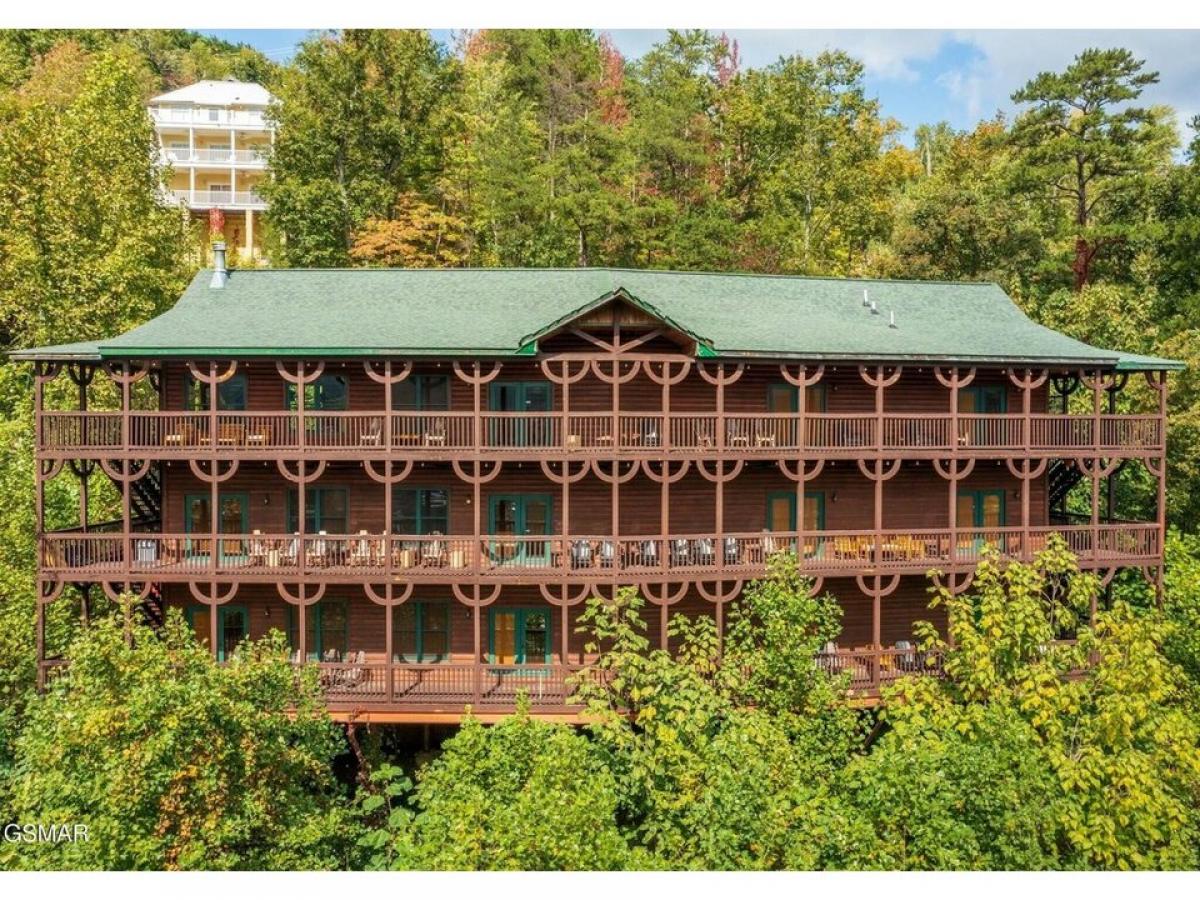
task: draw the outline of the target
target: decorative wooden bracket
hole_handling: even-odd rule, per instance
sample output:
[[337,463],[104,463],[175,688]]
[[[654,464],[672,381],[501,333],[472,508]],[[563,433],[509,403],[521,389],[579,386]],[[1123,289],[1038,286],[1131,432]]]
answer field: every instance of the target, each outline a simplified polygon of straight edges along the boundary
[[[722,604],[733,600],[741,593],[744,582],[740,579],[727,582],[722,580],[711,582],[700,580],[696,582],[697,592],[706,600],[715,604]],[[712,590],[707,586],[712,583]]]
[[819,365],[809,374],[809,365],[801,365],[797,367],[798,371],[793,375],[792,367],[787,364],[780,364],[780,374],[788,384],[801,389],[816,385],[823,377],[825,365]]
[[455,375],[463,382],[470,385],[484,385],[498,377],[502,369],[502,364],[498,362],[493,362],[491,370],[484,375],[481,371],[481,367],[478,362],[472,363],[473,373],[467,371],[463,364],[459,361],[453,361],[452,366]]
[[189,590],[193,598],[202,604],[218,606],[227,603],[237,594],[238,586],[236,582],[230,584],[227,590],[222,593],[219,589],[219,582],[214,581],[207,583],[208,590],[206,594],[200,583],[192,582],[188,583]]
[[391,361],[386,361],[382,364],[384,368],[382,372],[377,370],[377,361],[371,360],[363,360],[363,367],[366,374],[371,380],[382,385],[389,386],[396,384],[406,379],[411,374],[412,364],[409,360],[399,364],[399,369],[393,368],[397,365]]
[[[744,466],[745,460],[739,459],[731,461],[732,469],[726,473],[725,468],[725,461],[717,460],[695,460],[696,468],[707,481],[714,483],[726,483],[735,479],[741,472]],[[710,472],[708,467],[710,463],[714,466],[714,471]]]
[[583,602],[591,590],[587,584],[579,585],[578,593],[572,594],[572,586],[565,583],[554,585],[539,583],[539,590],[543,599],[549,604],[561,607],[573,606]]
[[283,477],[294,484],[306,484],[319,479],[324,472],[327,464],[326,460],[315,460],[315,468],[312,474],[308,474],[308,467],[311,461],[301,460],[295,460],[296,471],[294,475],[290,468],[291,462],[279,458],[276,462],[277,468]]
[[939,367],[934,367],[933,372],[938,382],[947,389],[962,388],[969,386],[976,376],[976,367],[969,368],[964,375],[961,369],[954,367],[947,368]]
[[[149,459],[138,461],[132,469],[128,468],[135,462],[131,460],[100,459],[99,464],[104,472],[114,481],[120,483],[137,481],[144,477],[150,471],[153,461]],[[237,465],[235,461],[233,467],[236,472]]]
[[726,363],[697,363],[697,369],[702,378],[712,386],[728,386],[736,382],[742,377],[745,367],[743,363],[734,364],[731,372]]
[[891,479],[899,472],[902,462],[900,458],[890,460],[882,459],[865,460],[860,458],[856,461],[862,474],[871,481],[886,481]]
[[[206,461],[193,458],[188,460],[189,467],[192,473],[197,479],[207,483],[222,483],[229,480],[239,469],[239,461],[235,459],[225,460],[215,460]],[[222,464],[228,465],[228,470],[222,475],[220,469]],[[282,472],[285,464],[282,460],[277,462]],[[203,469],[206,463],[211,468],[207,472]]]
[[[613,460],[609,461],[596,459],[591,461],[591,469],[597,478],[608,484],[622,484],[631,481],[641,469],[641,463],[637,460]],[[604,466],[611,465],[612,469],[611,473],[605,472]],[[628,466],[627,470],[623,475],[621,471],[622,466]]]
[[932,466],[939,476],[948,481],[959,481],[970,475],[975,466],[975,458],[963,460],[953,459],[946,460],[938,459],[932,459]]
[[[881,599],[893,593],[899,585],[901,577],[899,573],[886,576],[877,574],[867,575],[860,573],[855,575],[857,585],[863,594],[874,599]],[[871,581],[871,587],[867,586],[867,581]],[[888,578],[886,586],[883,581]]]
[[[379,484],[392,485],[404,481],[410,474],[413,468],[413,460],[409,459],[398,463],[389,460],[384,463],[385,469],[383,473],[376,472],[374,460],[364,459],[362,463],[367,475]],[[392,467],[399,466],[399,471]]]
[[[560,485],[574,483],[583,479],[591,469],[589,462],[585,460],[565,460],[559,461],[543,460],[539,463],[544,476],[553,483]],[[579,473],[571,474],[571,467],[573,463],[580,463]],[[557,465],[561,467],[561,472],[556,472],[554,467]]]
[[391,583],[382,585],[382,593],[376,590],[375,586],[369,583],[363,585],[364,593],[371,601],[380,606],[399,606],[406,602],[411,596],[414,585],[410,582],[399,585]]
[[470,585],[468,592],[467,586],[452,582],[451,589],[456,599],[461,603],[468,606],[483,608],[491,605],[499,598],[501,591],[501,584],[494,584],[489,586],[489,593],[485,596],[483,592],[483,587],[478,584]]
[[280,596],[284,601],[293,606],[312,606],[323,598],[327,586],[324,582],[316,584],[300,583],[296,585],[296,592],[291,591],[285,583],[277,582],[276,587]]
[[[645,459],[641,464],[643,473],[651,480],[660,484],[672,484],[681,480],[691,468],[691,460],[655,460]],[[678,469],[672,473],[672,467],[678,463]],[[659,467],[657,472],[655,466]]]
[[793,461],[782,459],[778,460],[777,464],[781,472],[790,480],[794,482],[807,482],[813,480],[820,475],[824,468],[826,460],[822,458],[808,461],[802,459]]
[[[502,470],[503,462],[499,460],[482,461],[478,460],[472,462],[473,474],[467,474],[464,470],[462,461],[454,458],[451,462],[452,468],[458,478],[466,483],[483,485],[495,479]],[[484,473],[483,466],[489,462],[494,466],[490,472]]]
[[686,594],[690,586],[690,582],[684,581],[678,583],[664,582],[643,582],[638,585],[639,593],[651,604],[662,607],[670,606],[679,602]]

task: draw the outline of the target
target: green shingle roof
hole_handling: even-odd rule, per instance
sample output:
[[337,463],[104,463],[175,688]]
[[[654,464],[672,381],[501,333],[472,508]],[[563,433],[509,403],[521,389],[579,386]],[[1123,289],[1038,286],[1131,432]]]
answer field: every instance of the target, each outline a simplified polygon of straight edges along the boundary
[[[579,268],[571,269],[462,269],[242,270],[232,272],[224,289],[210,288],[211,271],[200,271],[173,309],[124,334],[99,342],[14,352],[14,359],[54,358],[68,348],[94,347],[95,358],[210,356],[512,355],[529,352],[537,336],[608,297],[624,295],[698,340],[702,355],[733,357],[767,356],[854,360],[932,360],[1005,363],[1036,362],[1140,368],[1181,368],[1178,363],[1092,347],[1032,322],[996,284],[898,281]],[[864,290],[880,311],[875,315],[863,304]]]

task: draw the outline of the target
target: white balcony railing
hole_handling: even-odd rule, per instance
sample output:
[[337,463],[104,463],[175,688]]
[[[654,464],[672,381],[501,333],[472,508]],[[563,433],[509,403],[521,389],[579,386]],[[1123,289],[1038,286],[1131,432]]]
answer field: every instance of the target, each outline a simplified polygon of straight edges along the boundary
[[207,164],[228,164],[265,168],[266,163],[264,150],[255,149],[241,150],[217,149],[197,149],[193,151],[186,148],[165,148],[162,154],[163,161],[172,164],[186,164],[190,163]]
[[265,128],[270,126],[261,110],[238,110],[215,107],[167,107],[150,107],[150,115],[155,122],[165,125],[198,126],[225,126],[255,128]]
[[221,207],[229,207],[243,209],[266,209],[266,202],[254,191],[173,190],[172,194],[176,199],[185,203],[192,207],[204,208]]

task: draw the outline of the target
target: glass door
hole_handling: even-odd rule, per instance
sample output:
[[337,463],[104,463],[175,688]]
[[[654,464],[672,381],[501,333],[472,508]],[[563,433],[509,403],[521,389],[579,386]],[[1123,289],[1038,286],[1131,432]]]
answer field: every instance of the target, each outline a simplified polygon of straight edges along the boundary
[[[217,660],[222,661],[229,659],[242,641],[249,637],[248,614],[245,607],[236,605],[217,606]],[[211,608],[206,605],[188,607],[187,618],[193,630],[197,643],[207,647],[209,645],[212,616]]]
[[549,662],[550,611],[546,608],[494,608],[489,611],[489,662],[499,665],[520,665]]
[[973,530],[974,533],[960,538],[958,544],[959,548],[979,552],[985,543],[1001,542],[1001,537],[996,530],[1003,527],[1006,521],[1005,494],[1003,490],[970,490],[958,492],[956,513],[958,530]]
[[[244,494],[222,494],[218,496],[219,533],[237,536],[218,541],[219,563],[234,562],[248,555],[244,537],[248,530],[248,496]],[[198,536],[187,541],[187,551],[190,558],[205,557],[210,553],[209,541],[200,536],[209,534],[212,530],[211,505],[210,494],[198,495],[186,495],[185,500],[185,530]]]
[[489,517],[489,532],[496,538],[492,541],[491,552],[494,560],[501,564],[524,565],[545,565],[548,558],[548,542],[527,540],[529,536],[550,535],[552,520],[552,501],[550,495],[532,494],[518,495],[499,495],[490,498]]
[[[549,382],[499,382],[491,384],[489,396],[490,410],[497,412],[524,413],[551,412],[553,399],[552,386]],[[552,446],[553,422],[549,417],[535,416],[514,416],[501,419],[492,419],[489,437],[492,446]]]

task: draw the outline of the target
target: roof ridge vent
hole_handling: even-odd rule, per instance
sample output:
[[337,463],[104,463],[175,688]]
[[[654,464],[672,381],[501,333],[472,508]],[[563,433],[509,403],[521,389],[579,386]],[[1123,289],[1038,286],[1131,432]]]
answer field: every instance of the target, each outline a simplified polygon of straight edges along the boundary
[[889,313],[889,328],[894,329],[898,328],[896,321],[895,311],[891,310]]
[[863,289],[863,307],[869,307],[870,305],[869,294],[867,289]]
[[870,304],[870,310],[871,314],[875,315],[879,315],[879,309],[877,301],[871,299]]

